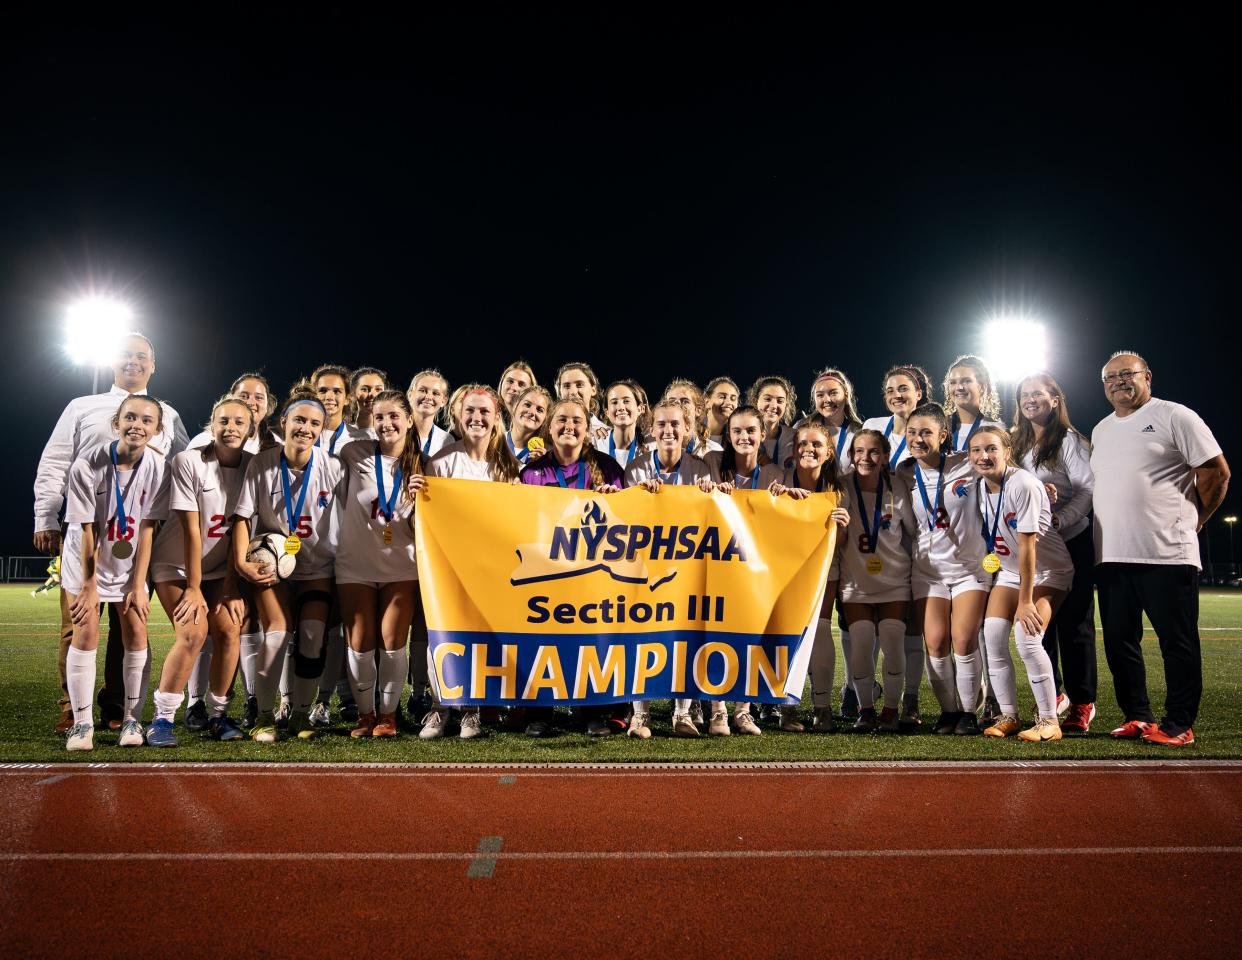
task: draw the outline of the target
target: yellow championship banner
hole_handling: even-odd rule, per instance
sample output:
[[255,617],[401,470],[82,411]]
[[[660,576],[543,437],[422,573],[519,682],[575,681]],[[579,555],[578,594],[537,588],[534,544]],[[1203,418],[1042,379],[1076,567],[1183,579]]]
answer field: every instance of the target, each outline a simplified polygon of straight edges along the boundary
[[707,494],[695,487],[665,485],[655,494],[639,487],[608,495],[558,488],[430,477],[416,508],[417,559],[436,689],[443,704],[576,705],[676,697],[776,702],[801,695],[818,614],[835,544],[836,525],[829,520],[836,494],[813,494],[800,501],[762,491]]

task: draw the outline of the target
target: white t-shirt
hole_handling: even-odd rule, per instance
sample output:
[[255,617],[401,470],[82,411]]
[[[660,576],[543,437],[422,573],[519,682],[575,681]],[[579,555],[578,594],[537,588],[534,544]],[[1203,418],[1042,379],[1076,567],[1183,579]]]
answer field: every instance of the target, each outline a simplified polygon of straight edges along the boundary
[[437,454],[444,448],[456,442],[449,433],[433,423],[428,437],[424,440],[417,437],[425,461],[429,460]]
[[875,430],[881,433],[890,441],[890,470],[895,470],[898,465],[908,459],[910,455],[906,445],[906,438],[903,430],[899,436],[894,434],[894,416],[870,418],[863,423],[863,429]]
[[693,485],[701,478],[709,478],[711,474],[708,465],[702,460],[684,450],[677,464],[666,464],[658,460],[658,451],[652,450],[629,462],[625,470],[626,487],[633,486],[643,481],[659,476],[661,482],[676,485]]
[[1001,562],[1001,585],[1019,586],[1020,581],[1020,561],[1016,533],[1032,533],[1037,534],[1035,582],[1067,590],[1073,579],[1073,564],[1064,540],[1052,526],[1052,514],[1050,502],[1042,482],[1030,472],[1011,466],[1006,472],[1003,490],[991,494],[982,478],[976,478],[976,495],[983,529],[990,533],[998,511],[1004,511],[997,524],[995,551]]
[[[936,468],[925,468],[912,458],[899,465],[897,476],[909,492],[902,522],[912,539],[912,575],[943,583],[950,583],[968,576],[978,578],[982,576],[981,562],[986,552],[979,521],[974,472],[965,453],[948,454],[944,462],[943,483]],[[936,517],[929,515],[928,504],[932,504]],[[917,482],[920,475],[924,482],[921,490]]]
[[637,434],[629,446],[616,446],[612,433],[606,437],[595,440],[593,445],[597,451],[608,454],[623,468],[627,466],[631,459],[631,450],[634,450],[634,458],[639,458],[646,450],[650,449],[649,444],[644,444]]
[[[758,477],[756,481],[753,470],[745,473],[736,472],[731,481],[736,489],[748,489],[767,490],[772,482],[781,480],[785,472],[777,465],[769,463],[758,467]],[[711,451],[705,455],[703,459],[709,470],[712,481],[716,483],[722,482],[723,451]]]
[[1091,467],[1089,446],[1084,437],[1070,431],[1063,439],[1058,456],[1052,463],[1034,468],[1034,450],[1027,451],[1021,465],[1043,483],[1052,483],[1057,491],[1057,503],[1052,507],[1056,530],[1066,542],[1083,532],[1088,527],[1094,484],[1094,474]]
[[333,570],[333,550],[331,538],[331,508],[341,471],[339,459],[314,449],[309,470],[289,468],[289,482],[292,505],[296,507],[304,482],[310,485],[294,530],[290,531],[283,489],[281,459],[283,448],[273,447],[251,458],[233,515],[249,520],[250,536],[269,533],[289,534],[295,531],[302,542],[296,557],[296,565],[292,580],[301,581],[331,578]]
[[956,413],[950,416],[950,434],[948,442],[950,448],[948,452],[969,452],[969,441],[973,433],[984,426],[999,427],[1004,428],[1003,424],[996,421],[980,417],[971,423],[967,424],[960,423],[960,419]]
[[[131,469],[113,470],[110,441],[77,458],[70,470],[65,517],[67,528],[61,564],[62,587],[73,594],[81,593],[83,583],[82,556],[82,524],[93,523],[96,537],[96,589],[100,601],[117,602],[124,600],[136,555],[140,525],[145,520],[164,520],[167,516],[167,496],[161,496],[165,465],[164,457],[146,449],[138,464]],[[116,481],[118,472],[126,520],[126,531],[122,534],[117,523]],[[135,548],[128,557],[118,558],[112,554],[113,545],[122,538]]]
[[[843,479],[849,495],[846,505],[852,520],[845,529],[837,531],[842,543],[840,585],[842,601],[857,603],[879,603],[909,600],[911,593],[910,579],[911,561],[901,515],[908,509],[909,492],[903,480],[894,476],[885,476],[878,541],[870,552],[864,549],[868,542],[867,529],[872,527],[875,521],[876,493],[854,488],[852,471]],[[876,573],[868,572],[867,563],[878,559],[882,568]]]
[[434,476],[461,479],[467,479],[488,481],[492,480],[489,461],[471,459],[467,453],[462,441],[455,441],[444,447],[430,462],[430,474]]
[[1093,499],[1096,562],[1142,563],[1201,567],[1197,531],[1198,521],[1194,470],[1222,453],[1210,429],[1196,413],[1183,405],[1154,398],[1123,419],[1111,413],[1093,430],[1091,464],[1097,482]]
[[357,440],[368,440],[369,438],[366,430],[352,425],[342,420],[335,429],[330,430],[325,426],[321,432],[317,441],[317,447],[334,456],[339,457],[346,445]]
[[[333,516],[333,538],[336,545],[335,574],[338,583],[392,583],[417,579],[414,533],[410,520],[415,504],[397,489],[390,525],[381,508],[375,470],[376,444],[358,442],[346,445],[339,458],[344,473],[338,489]],[[395,472],[400,458],[381,455],[386,499],[393,497]],[[391,530],[392,543],[384,543],[384,529]],[[409,478],[401,477],[400,486],[404,487]]]
[[202,449],[188,449],[175,456],[164,481],[168,488],[168,521],[163,524],[156,538],[151,565],[152,580],[157,583],[185,579],[185,538],[181,519],[176,512],[197,512],[202,550],[201,577],[203,581],[222,579],[228,570],[230,542],[230,524],[251,454],[243,451],[238,467],[223,467],[212,452],[205,461]]

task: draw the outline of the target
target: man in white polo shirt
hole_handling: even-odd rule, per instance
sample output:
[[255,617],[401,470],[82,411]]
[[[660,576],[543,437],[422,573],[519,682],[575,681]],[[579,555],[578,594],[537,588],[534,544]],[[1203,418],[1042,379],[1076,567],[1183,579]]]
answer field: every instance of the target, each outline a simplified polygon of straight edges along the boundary
[[[1101,373],[1106,396],[1115,411],[1093,429],[1091,463],[1095,478],[1093,505],[1098,592],[1105,652],[1125,722],[1110,733],[1118,739],[1139,739],[1160,745],[1180,746],[1194,743],[1193,727],[1202,694],[1202,669],[1198,628],[1199,530],[1225,498],[1230,472],[1219,445],[1202,419],[1186,406],[1151,397],[1152,372],[1143,358],[1130,351],[1113,354]],[[1155,628],[1164,662],[1167,690],[1164,716],[1157,726],[1149,701],[1141,646],[1144,612]]]
[[[53,556],[61,552],[62,530],[59,516],[72,464],[76,458],[117,438],[110,422],[124,399],[131,394],[146,394],[148,382],[155,371],[155,350],[148,337],[134,332],[123,338],[114,367],[114,384],[108,392],[83,396],[72,400],[61,415],[41,457],[34,486],[34,545],[39,551]],[[109,632],[105,662],[104,685],[98,696],[102,726],[119,725],[122,707],[121,645],[118,622],[109,605]],[[169,459],[187,445],[188,435],[176,411],[169,404],[161,402],[164,411],[162,429],[146,448]],[[73,722],[65,681],[65,657],[73,634],[63,589],[61,593],[61,633],[59,661],[62,692],[60,721],[56,732],[64,732]]]

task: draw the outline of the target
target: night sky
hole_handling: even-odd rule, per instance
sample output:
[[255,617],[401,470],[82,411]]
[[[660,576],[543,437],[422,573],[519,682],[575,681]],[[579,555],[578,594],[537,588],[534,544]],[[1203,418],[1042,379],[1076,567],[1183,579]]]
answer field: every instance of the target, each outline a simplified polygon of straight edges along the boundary
[[[624,16],[395,21],[340,10],[313,18],[292,11],[177,28],[148,20],[6,25],[0,200],[0,296],[13,418],[0,552],[28,554],[37,456],[66,402],[90,389],[90,372],[67,366],[60,343],[65,303],[92,285],[130,297],[159,354],[151,390],[178,408],[191,433],[238,371],[261,365],[279,392],[321,362],[379,365],[404,385],[415,370],[438,365],[451,381],[496,381],[508,360],[525,356],[546,384],[565,360],[588,359],[604,381],[633,375],[654,394],[676,374],[703,381],[726,372],[745,386],[759,374],[783,372],[806,398],[813,370],[832,363],[854,377],[863,416],[882,414],[879,377],[892,361],[919,361],[938,383],[953,355],[977,349],[983,320],[997,310],[1034,313],[1050,326],[1050,367],[1067,391],[1072,418],[1085,433],[1109,411],[1097,375],[1110,351],[1131,347],[1152,361],[1155,394],[1198,410],[1237,467],[1240,429],[1225,413],[1235,394],[1239,241],[1239,77],[1220,25],[1028,23],[990,32],[902,32],[835,21],[644,19]],[[1222,515],[1240,504],[1235,494],[1214,522],[1216,558],[1228,557]]]

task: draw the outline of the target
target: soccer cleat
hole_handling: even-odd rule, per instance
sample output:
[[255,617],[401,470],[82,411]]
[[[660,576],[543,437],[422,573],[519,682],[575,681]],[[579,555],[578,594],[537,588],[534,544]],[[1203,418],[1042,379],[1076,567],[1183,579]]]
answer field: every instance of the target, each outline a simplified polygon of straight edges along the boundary
[[813,707],[812,726],[812,732],[831,733],[835,731],[835,724],[833,716],[829,707]]
[[356,739],[365,738],[373,736],[377,720],[375,713],[362,713],[359,716],[355,725],[350,732],[350,737]]
[[289,715],[287,725],[288,732],[303,740],[314,738],[318,732],[311,724],[309,712],[301,710],[292,710]]
[[263,743],[276,743],[279,738],[279,731],[273,711],[266,711],[256,712],[255,722],[250,731],[250,737],[254,742]]
[[627,736],[633,738],[645,740],[650,738],[652,735],[648,725],[648,714],[636,712],[631,716],[627,730]]
[[885,706],[881,712],[877,724],[877,729],[881,732],[888,732],[892,733],[899,732],[901,728],[901,722],[899,713],[896,707]]
[[118,738],[118,746],[125,747],[135,747],[144,745],[145,740],[143,726],[139,721],[130,719],[123,722]]
[[250,729],[255,726],[258,713],[257,700],[254,696],[246,698],[246,701],[240,725],[244,729]]
[[1067,715],[1061,724],[1062,732],[1067,734],[1071,733],[1083,735],[1089,732],[1090,723],[1096,717],[1096,709],[1094,703],[1088,704],[1075,704],[1070,707]]
[[921,726],[921,718],[917,695],[913,696],[908,695],[903,697],[899,723],[901,728],[916,728]]
[[283,729],[287,728],[289,719],[291,712],[291,705],[287,697],[282,696],[279,704],[275,712],[275,722],[277,727]]
[[743,712],[734,714],[733,721],[733,725],[739,734],[758,736],[763,733],[749,712]]
[[1193,745],[1195,741],[1193,730],[1189,728],[1180,734],[1169,734],[1158,726],[1155,726],[1143,736],[1143,742],[1155,745],[1172,747]]
[[852,686],[847,684],[841,699],[840,710],[840,716],[845,720],[857,719],[859,715],[859,706],[857,696]]
[[1110,731],[1110,736],[1119,739],[1141,739],[1152,729],[1157,725],[1153,722],[1134,720],[1128,720],[1120,726]]
[[704,722],[704,716],[702,702],[698,700],[692,700],[689,709],[689,714],[692,721],[696,726]]
[[485,732],[482,725],[480,714],[478,710],[471,710],[468,712],[464,713],[460,722],[459,739],[472,739],[484,736]]
[[245,735],[241,728],[236,724],[225,713],[217,716],[210,717],[208,723],[208,732],[213,739],[219,741],[231,741],[244,739]]
[[73,725],[69,731],[66,743],[66,750],[71,752],[76,751],[89,751],[93,749],[93,724],[83,722]]
[[328,704],[318,700],[311,708],[308,716],[310,725],[318,728],[329,727],[331,724],[329,708]]
[[608,723],[606,718],[600,717],[593,717],[587,723],[585,733],[590,736],[609,736],[613,731]]
[[68,701],[63,701],[60,705],[61,714],[55,728],[56,735],[66,735],[74,726],[74,717],[72,707]]
[[712,712],[708,724],[707,731],[710,736],[730,736],[731,732],[729,724],[727,711],[722,710]]
[[877,729],[878,723],[876,713],[873,707],[859,708],[859,715],[852,728],[854,733],[869,733],[873,732]]
[[339,716],[342,721],[348,723],[356,723],[360,716],[359,709],[356,702],[350,701],[339,706]]
[[204,701],[199,699],[189,706],[185,712],[183,719],[183,724],[188,731],[195,732],[201,732],[208,727],[208,715]]
[[[398,726],[395,713],[385,714],[380,713],[375,722],[370,734],[374,738],[393,738],[397,736],[398,730]],[[359,715],[360,722],[363,715]]]
[[447,711],[431,710],[423,718],[419,738],[423,740],[430,740],[443,738],[448,717]]
[[1031,727],[1016,734],[1018,739],[1027,742],[1053,741],[1062,739],[1062,732],[1056,717],[1040,717]]
[[173,723],[168,720],[157,718],[148,727],[145,734],[145,741],[148,746],[174,748],[180,746],[175,736]]
[[978,718],[973,711],[966,711],[960,715],[957,723],[953,731],[954,736],[972,736],[979,735],[981,731]]
[[694,722],[690,713],[675,713],[672,718],[672,727],[674,736],[690,738],[695,738],[700,736],[700,730]]
[[962,714],[957,711],[943,711],[933,727],[932,731],[934,735],[952,735],[955,731]]
[[525,731],[525,735],[531,737],[538,738],[549,737],[552,733],[552,729],[550,724],[543,720],[535,720],[526,725]]
[[1072,705],[1068,696],[1063,693],[1058,693],[1056,699],[1056,712],[1058,716],[1062,716],[1069,710]]
[[1020,724],[1017,716],[1006,714],[1001,714],[994,723],[983,730],[983,735],[996,738],[1006,738],[1019,732]]
[[993,697],[989,696],[985,698],[983,709],[979,718],[981,726],[986,727],[1002,715],[998,701]]
[[799,721],[796,709],[791,705],[782,705],[781,710],[780,730],[787,732],[805,732],[805,726]]

